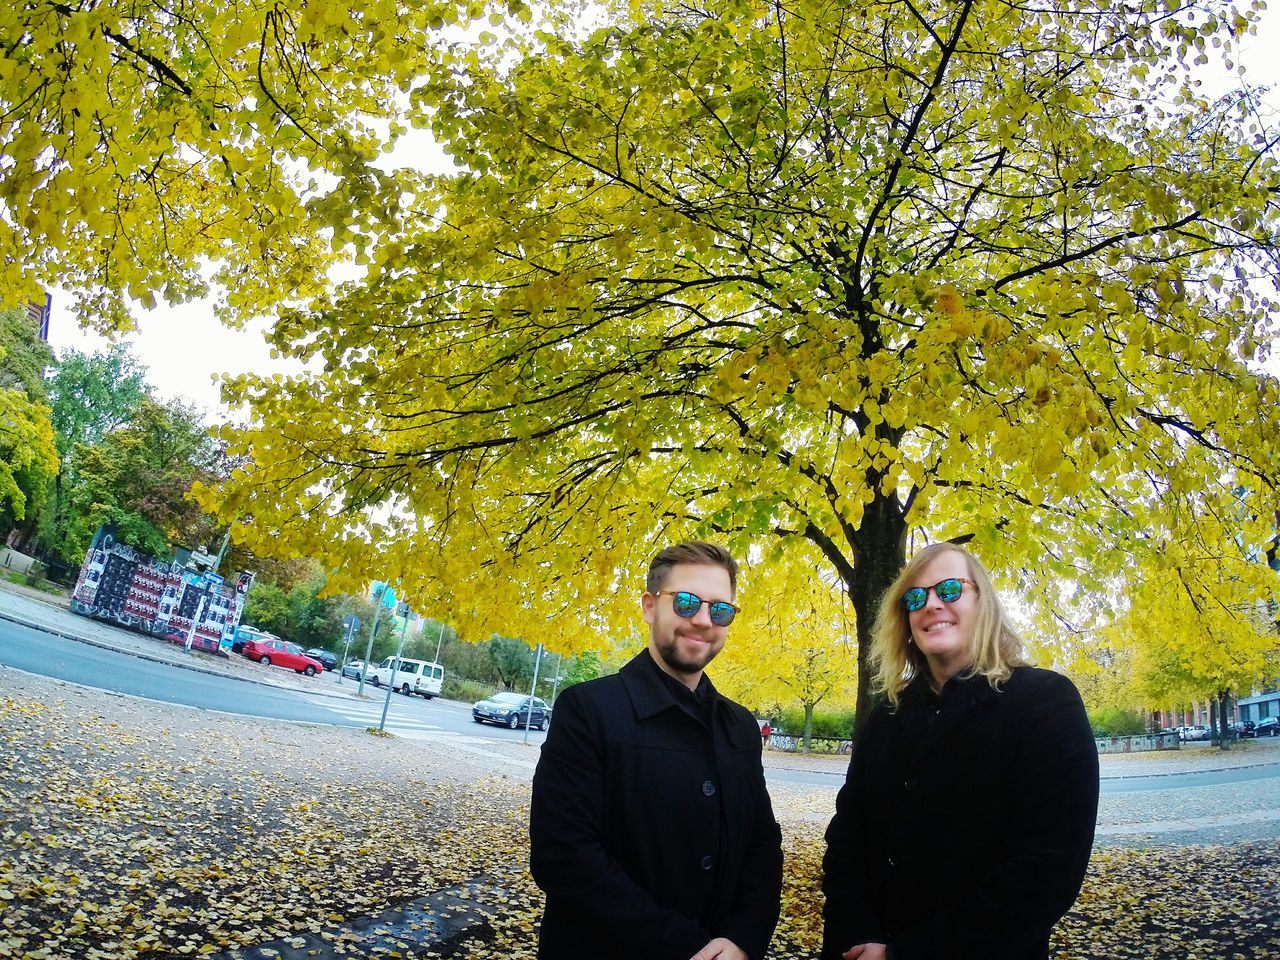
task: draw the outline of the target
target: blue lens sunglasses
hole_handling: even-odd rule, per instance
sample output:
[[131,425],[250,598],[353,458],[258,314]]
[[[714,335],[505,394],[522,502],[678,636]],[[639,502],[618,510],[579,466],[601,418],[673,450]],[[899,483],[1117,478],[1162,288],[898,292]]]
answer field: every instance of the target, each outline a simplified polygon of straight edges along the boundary
[[669,595],[673,597],[672,607],[676,615],[684,619],[691,619],[696,616],[703,604],[708,604],[710,620],[714,625],[722,627],[730,625],[741,608],[727,601],[711,601],[703,600],[695,594],[685,591],[655,591],[655,596]]
[[977,590],[977,584],[967,578],[947,578],[929,587],[914,587],[907,590],[903,595],[903,602],[908,612],[914,612],[924,607],[927,601],[929,590],[933,591],[939,600],[945,603],[953,603],[961,597],[963,592],[963,585],[967,584]]

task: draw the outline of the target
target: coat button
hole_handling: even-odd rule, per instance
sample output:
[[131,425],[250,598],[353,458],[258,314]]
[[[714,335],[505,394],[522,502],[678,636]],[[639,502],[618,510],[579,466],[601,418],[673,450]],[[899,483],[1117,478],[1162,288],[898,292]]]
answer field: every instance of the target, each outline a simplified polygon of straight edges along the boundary
[[703,870],[710,870],[713,865],[713,859],[711,855],[705,855],[701,861],[701,866]]
[[716,791],[714,783],[710,780],[703,782],[702,791],[705,796],[710,797],[714,795]]

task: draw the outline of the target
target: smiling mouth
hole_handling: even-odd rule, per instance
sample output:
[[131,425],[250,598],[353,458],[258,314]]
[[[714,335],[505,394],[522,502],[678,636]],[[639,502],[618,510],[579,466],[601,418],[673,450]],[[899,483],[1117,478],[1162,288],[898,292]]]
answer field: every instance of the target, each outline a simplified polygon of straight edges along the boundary
[[938,630],[956,626],[954,622],[947,621],[945,622],[936,622],[926,627],[924,632],[929,633],[937,631]]

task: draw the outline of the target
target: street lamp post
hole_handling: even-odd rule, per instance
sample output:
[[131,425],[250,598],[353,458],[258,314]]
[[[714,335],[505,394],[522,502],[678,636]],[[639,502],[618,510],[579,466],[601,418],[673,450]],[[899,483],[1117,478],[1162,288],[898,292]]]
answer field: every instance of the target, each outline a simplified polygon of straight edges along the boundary
[[440,662],[440,657],[442,645],[443,634],[445,627],[444,621],[439,621],[437,649],[434,662],[438,665]]
[[539,667],[543,651],[543,645],[538,643],[535,652],[535,665],[528,709],[526,711],[525,722],[524,743],[528,744],[529,729],[531,721],[533,706],[533,699],[536,694],[536,687],[538,680]]
[[557,662],[555,670],[556,674],[554,678],[552,695],[551,696],[551,702],[554,704],[559,684],[563,678],[561,674],[562,663],[563,659],[562,655],[557,654]]
[[383,732],[392,694],[395,688],[395,682],[406,636],[409,617],[409,609],[407,603],[401,602],[398,607],[397,612],[403,616],[402,631],[395,658],[392,664],[392,670],[378,729]]
[[339,671],[338,683],[341,684],[343,679],[343,674],[349,653],[349,649],[355,634],[361,624],[360,618],[354,615],[350,615],[343,620],[346,631],[343,657]]
[[378,585],[373,592],[375,604],[375,612],[364,659],[364,666],[360,673],[359,683],[357,692],[358,696],[363,694],[373,643],[375,639],[382,607],[382,598],[389,585],[384,583]]

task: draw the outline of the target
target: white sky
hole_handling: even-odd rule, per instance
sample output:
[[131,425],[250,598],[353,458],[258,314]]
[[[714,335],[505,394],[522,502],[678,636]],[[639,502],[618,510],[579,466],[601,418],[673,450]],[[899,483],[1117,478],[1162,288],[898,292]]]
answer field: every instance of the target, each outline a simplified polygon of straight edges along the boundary
[[[138,360],[148,368],[148,378],[161,399],[183,399],[201,408],[211,422],[224,419],[215,375],[267,370],[289,372],[282,361],[273,361],[262,337],[263,323],[238,331],[227,329],[215,319],[209,302],[193,302],[173,307],[162,305],[151,311],[137,309],[137,330],[125,338]],[[1280,112],[1280,12],[1270,10],[1263,13],[1257,36],[1250,39],[1239,58],[1251,83],[1272,87],[1267,101]],[[55,292],[49,331],[50,344],[60,353],[68,347],[90,352],[102,349],[106,341],[77,327],[73,314],[67,308],[67,298]],[[1231,86],[1219,62],[1213,62],[1204,68],[1207,92]]]

